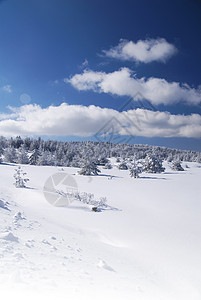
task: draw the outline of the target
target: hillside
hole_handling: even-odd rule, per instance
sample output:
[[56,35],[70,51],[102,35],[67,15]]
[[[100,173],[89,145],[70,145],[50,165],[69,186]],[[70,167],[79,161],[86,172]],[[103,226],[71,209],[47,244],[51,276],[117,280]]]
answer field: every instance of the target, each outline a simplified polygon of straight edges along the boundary
[[[113,169],[107,170],[100,167],[102,172],[99,176],[85,176],[77,175],[77,168],[61,168],[50,166],[35,166],[25,165],[21,166],[30,180],[25,189],[15,188],[13,174],[16,167],[14,164],[0,164],[0,284],[4,299],[25,298],[41,299],[47,296],[51,299],[100,299],[113,299],[178,300],[197,300],[201,298],[200,278],[201,274],[201,261],[200,257],[201,247],[201,193],[200,189],[201,167],[198,163],[188,163],[189,168],[182,172],[171,171],[166,161],[166,173],[156,174],[142,173],[139,179],[130,178],[128,170],[120,170],[115,166],[116,160],[112,159]],[[80,192],[92,193],[97,197],[106,197],[108,206],[99,212],[93,212],[90,205],[74,201],[67,207],[54,207],[44,198],[43,187],[48,177],[58,172],[70,174],[75,181]]]

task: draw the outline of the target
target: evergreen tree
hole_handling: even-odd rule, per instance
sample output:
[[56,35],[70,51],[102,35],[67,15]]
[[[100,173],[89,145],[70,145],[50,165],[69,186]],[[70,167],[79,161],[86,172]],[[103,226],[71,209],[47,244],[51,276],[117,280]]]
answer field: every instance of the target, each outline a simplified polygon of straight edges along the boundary
[[15,163],[17,158],[17,156],[16,151],[14,147],[8,147],[10,148],[6,148],[4,151],[4,161],[10,163]]
[[79,172],[80,175],[98,175],[98,174],[100,171],[97,167],[95,163],[93,162],[86,162],[83,166]]
[[23,149],[19,149],[19,151],[17,155],[17,160],[15,161],[19,164],[29,164],[29,159],[27,154],[25,150],[22,148]]
[[110,161],[105,157],[102,157],[97,160],[97,165],[104,166]]
[[45,151],[39,156],[38,161],[38,165],[42,165],[47,166],[54,165],[54,162],[52,154],[48,151]]
[[38,163],[39,158],[40,154],[39,150],[38,149],[34,149],[32,153],[29,158],[29,161],[31,165],[37,165]]
[[178,161],[174,161],[172,164],[171,168],[173,169],[171,170],[180,171],[184,171],[183,167],[182,167],[180,162]]
[[139,175],[142,171],[141,167],[137,166],[139,165],[133,164],[130,169],[130,176],[134,178],[139,178]]
[[162,160],[159,159],[154,156],[152,156],[148,155],[145,159],[145,160],[142,167],[142,171],[149,173],[160,173],[165,171],[165,167],[164,169],[162,165]]
[[22,166],[18,166],[17,170],[16,168],[15,170],[14,179],[15,177],[15,182],[14,184],[16,188],[22,188],[26,187],[26,182],[30,181],[29,180],[29,179],[25,177],[27,173],[23,172],[22,168],[20,167]]

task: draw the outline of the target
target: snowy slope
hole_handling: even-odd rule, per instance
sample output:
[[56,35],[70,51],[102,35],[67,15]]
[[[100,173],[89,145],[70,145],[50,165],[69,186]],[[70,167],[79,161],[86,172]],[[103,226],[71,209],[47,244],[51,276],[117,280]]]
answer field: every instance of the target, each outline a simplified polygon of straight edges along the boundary
[[183,172],[171,171],[167,166],[166,172],[162,174],[141,174],[141,178],[135,179],[129,177],[129,171],[118,170],[115,166],[112,170],[102,169],[101,176],[85,176],[77,175],[77,168],[64,168],[64,172],[71,174],[76,181],[79,191],[93,193],[97,197],[106,196],[110,207],[100,212],[92,212],[91,207],[74,201],[69,207],[54,207],[47,202],[43,193],[43,186],[49,176],[59,172],[57,167],[22,166],[30,179],[27,189],[16,189],[13,184],[14,165],[0,165],[0,285],[4,298],[29,297],[42,299],[48,295],[49,299],[104,299],[132,299],[177,300],[182,299],[201,300],[201,185],[201,165],[194,163],[187,163],[191,167]]

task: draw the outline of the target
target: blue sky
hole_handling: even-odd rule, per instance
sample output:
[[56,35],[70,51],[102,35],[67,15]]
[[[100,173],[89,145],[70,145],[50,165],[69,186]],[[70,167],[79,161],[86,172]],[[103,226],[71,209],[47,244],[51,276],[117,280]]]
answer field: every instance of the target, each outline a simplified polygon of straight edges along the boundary
[[[89,139],[112,118],[118,119],[123,128],[116,127],[117,134],[125,136],[124,127],[128,126],[129,131],[134,137],[133,142],[160,145],[180,148],[201,150],[201,37],[201,0],[171,0],[111,1],[31,0],[1,0],[0,6],[0,134],[9,136],[16,135],[41,135],[49,138],[85,140]],[[130,114],[120,114],[119,110],[131,97],[135,103]],[[146,110],[151,107],[141,105],[143,97],[154,107],[146,114]],[[135,98],[137,92],[142,93],[142,98]],[[134,126],[127,121],[133,118]]]

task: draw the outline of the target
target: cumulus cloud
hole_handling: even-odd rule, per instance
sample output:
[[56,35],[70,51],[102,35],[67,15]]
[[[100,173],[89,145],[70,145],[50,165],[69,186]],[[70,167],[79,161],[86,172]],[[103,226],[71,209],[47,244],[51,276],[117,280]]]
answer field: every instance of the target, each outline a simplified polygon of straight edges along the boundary
[[188,137],[201,138],[201,116],[197,114],[187,115],[189,116],[179,115],[172,115],[168,112],[151,111],[140,108],[121,112],[111,109],[94,106],[70,105],[63,103],[59,106],[50,106],[46,108],[42,108],[38,105],[31,104],[22,106],[18,108],[10,108],[11,112],[7,116],[3,113],[0,123],[0,131],[2,135],[7,136],[17,136],[15,135],[28,136],[42,135],[49,136],[66,136],[70,135],[84,137],[89,137],[99,132],[105,133],[105,125],[113,119],[113,129],[115,129],[115,133],[121,135],[128,135],[128,133],[134,135],[148,137]]
[[12,93],[11,85],[6,85],[2,87],[2,90],[8,93]]
[[186,84],[181,84],[177,82],[169,82],[164,79],[151,77],[147,79],[143,77],[139,79],[129,68],[124,68],[110,73],[100,72],[95,72],[91,70],[86,70],[81,74],[77,74],[69,79],[68,78],[64,79],[65,82],[70,84],[74,87],[79,90],[92,90],[96,92],[102,93],[109,93],[121,96],[129,96],[135,99],[147,99],[154,105],[162,104],[166,105],[170,105],[182,102],[195,105],[201,103],[201,91],[200,87],[196,88],[191,87]]
[[120,40],[119,44],[116,46],[108,50],[103,50],[104,55],[111,58],[123,60],[140,62],[145,63],[149,63],[153,61],[156,61],[165,62],[166,60],[177,52],[177,48],[172,44],[168,43],[164,38],[160,38],[156,39],[152,39],[140,40],[135,43],[132,41],[124,40]]

